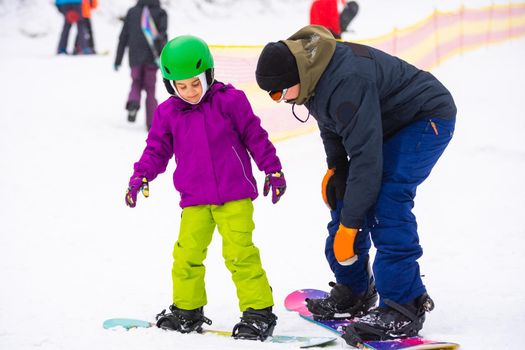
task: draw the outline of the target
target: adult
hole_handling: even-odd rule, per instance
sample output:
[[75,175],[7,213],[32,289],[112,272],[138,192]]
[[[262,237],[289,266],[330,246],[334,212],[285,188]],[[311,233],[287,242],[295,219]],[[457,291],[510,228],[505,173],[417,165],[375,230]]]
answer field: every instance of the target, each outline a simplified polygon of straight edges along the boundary
[[335,38],[340,39],[342,32],[346,31],[349,24],[357,14],[359,7],[356,1],[336,0],[313,0],[310,9],[310,25],[321,25],[327,28],[333,34]]
[[[83,24],[85,31],[84,35],[85,35],[86,44],[89,49],[89,53],[95,54],[96,53],[94,41],[94,35],[92,27],[91,18],[91,11],[97,8],[98,4],[98,0],[82,0],[81,7],[81,20]],[[80,37],[79,33],[77,33],[75,48],[75,53],[79,54],[83,52],[81,52],[79,43]]]
[[64,18],[64,22],[58,45],[57,54],[68,54],[67,48],[70,30],[73,24],[77,25],[78,39],[79,54],[90,53],[87,45],[86,36],[86,31],[84,23],[81,18],[81,8],[82,0],[55,0],[55,4]]
[[[257,82],[261,89],[268,91],[274,100],[303,105],[317,121],[325,149],[328,170],[323,180],[322,193],[331,215],[325,249],[326,256],[336,280],[328,297],[307,301],[308,309],[318,318],[356,317],[356,323],[346,331],[346,341],[354,345],[359,337],[383,339],[416,335],[422,327],[426,313],[434,307],[422,281],[417,260],[422,254],[415,217],[412,212],[417,187],[426,179],[452,137],[455,124],[456,108],[451,94],[431,73],[421,70],[398,58],[371,47],[347,42],[338,42],[328,30],[321,26],[306,26],[286,40],[268,43],[260,55],[256,71]],[[377,251],[373,265],[373,276],[369,265],[369,251],[372,240]],[[374,308],[379,293],[379,306]]]

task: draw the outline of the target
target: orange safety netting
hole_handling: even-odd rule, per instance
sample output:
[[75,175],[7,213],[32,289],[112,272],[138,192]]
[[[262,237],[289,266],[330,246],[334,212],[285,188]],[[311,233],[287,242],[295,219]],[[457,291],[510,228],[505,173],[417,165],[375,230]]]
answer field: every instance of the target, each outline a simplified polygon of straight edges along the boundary
[[[495,5],[474,9],[461,7],[456,11],[446,12],[436,11],[426,18],[406,28],[397,28],[385,35],[356,41],[374,47],[402,58],[421,69],[430,70],[449,58],[470,50],[524,36],[525,32],[525,3],[518,4]],[[273,102],[264,91],[260,90],[255,80],[255,72],[258,56],[264,46],[232,46],[210,45],[215,61],[217,79],[224,82],[229,82],[246,93],[256,114],[262,119],[263,125],[270,135],[273,141],[277,141],[317,130],[316,124],[312,117],[306,124],[300,123],[293,117],[290,104]],[[308,112],[303,106],[296,106],[295,112],[302,119],[307,118]]]

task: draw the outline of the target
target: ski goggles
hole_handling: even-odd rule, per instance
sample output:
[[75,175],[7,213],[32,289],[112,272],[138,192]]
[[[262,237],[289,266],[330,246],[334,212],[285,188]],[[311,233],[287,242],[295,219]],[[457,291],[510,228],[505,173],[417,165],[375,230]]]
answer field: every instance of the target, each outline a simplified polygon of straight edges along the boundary
[[272,90],[268,92],[272,100],[276,102],[280,102],[283,101],[288,90],[288,88],[284,88],[286,89],[278,90]]

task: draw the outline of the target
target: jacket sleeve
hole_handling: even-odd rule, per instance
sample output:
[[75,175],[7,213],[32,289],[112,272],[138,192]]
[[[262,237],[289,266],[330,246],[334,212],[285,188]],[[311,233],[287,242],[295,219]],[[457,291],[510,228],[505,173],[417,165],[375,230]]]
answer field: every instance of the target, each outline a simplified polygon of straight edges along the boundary
[[383,138],[379,96],[375,84],[357,76],[352,76],[339,85],[332,97],[329,107],[330,116],[335,119],[337,134],[341,136],[342,142],[350,160],[347,184],[341,217],[341,221],[346,227],[355,228],[363,227],[367,211],[373,206],[376,200],[381,186],[383,161],[382,152]]
[[119,39],[115,61],[115,65],[120,66],[122,63],[123,57],[125,50],[125,49],[128,45],[129,35],[128,25],[129,27],[129,12],[124,21],[124,23],[121,32],[119,36]]
[[154,180],[157,176],[165,171],[168,163],[173,154],[173,137],[170,129],[166,122],[159,113],[159,109],[157,109],[154,114],[152,126],[147,136],[146,144],[147,144],[139,161],[134,164],[134,173],[132,177],[146,177],[150,181]]
[[327,158],[327,164],[328,168],[343,166],[348,166],[348,156],[344,147],[343,142],[341,136],[337,135],[336,133],[329,130],[321,124],[318,124],[325,151]]
[[167,41],[167,35],[168,19],[166,11],[162,10],[159,15],[155,23],[157,27],[158,32],[158,36],[155,40],[155,47],[159,55]]
[[259,169],[267,174],[279,171],[282,169],[280,161],[276,154],[276,149],[269,139],[268,133],[261,125],[261,119],[255,115],[245,94],[239,90],[235,90],[233,94],[233,98],[230,104],[230,115],[243,143],[247,148]]

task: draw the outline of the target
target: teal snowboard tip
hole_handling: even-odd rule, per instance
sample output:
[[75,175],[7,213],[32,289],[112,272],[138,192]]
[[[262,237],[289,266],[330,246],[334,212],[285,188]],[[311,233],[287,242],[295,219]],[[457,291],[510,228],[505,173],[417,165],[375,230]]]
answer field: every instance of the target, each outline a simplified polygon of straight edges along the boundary
[[136,319],[118,318],[112,318],[114,319],[109,319],[104,321],[103,324],[103,328],[108,329],[119,327],[122,327],[129,330],[129,329],[134,328],[148,328],[152,326],[151,322]]

